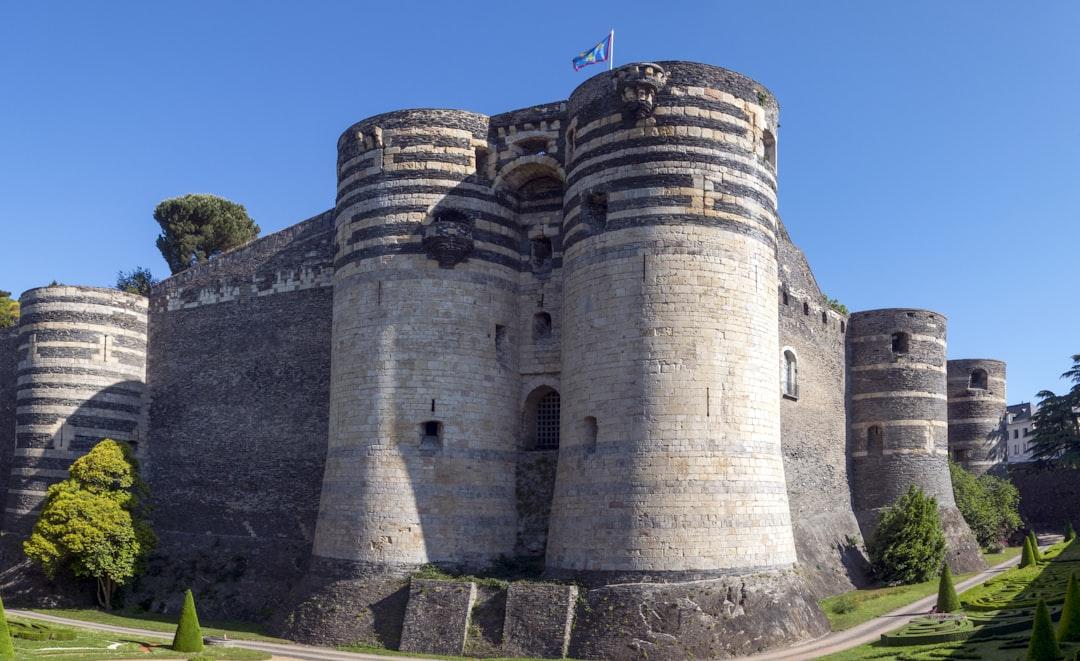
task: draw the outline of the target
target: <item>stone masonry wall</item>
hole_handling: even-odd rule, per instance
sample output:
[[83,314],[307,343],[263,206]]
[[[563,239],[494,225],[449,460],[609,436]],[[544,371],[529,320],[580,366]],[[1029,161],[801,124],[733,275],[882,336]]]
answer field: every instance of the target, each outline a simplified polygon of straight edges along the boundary
[[845,358],[844,339],[847,317],[832,310],[827,304],[802,253],[784,233],[778,247],[781,286],[779,306],[780,342],[776,387],[783,391],[785,352],[792,351],[796,360],[796,381],[793,393],[783,393],[780,406],[784,467],[799,565],[816,595],[821,596],[843,592],[867,581],[867,562],[861,550],[862,536],[852,510],[846,443]]
[[0,330],[0,502],[6,502],[6,495],[15,445],[15,408],[16,386],[17,340],[18,332],[17,326],[10,329]]
[[951,458],[968,470],[980,474],[1005,461],[1006,367],[1004,362],[991,359],[948,360],[948,444]]
[[313,536],[324,459],[329,391],[331,292],[328,275],[332,256],[332,228],[330,214],[323,214],[179,274],[155,287],[151,300],[149,380],[152,388],[150,469],[148,476],[155,504],[154,523],[162,541],[147,573],[134,588],[133,602],[156,611],[175,608],[185,586],[193,589],[205,617],[254,618],[265,616],[306,566]]

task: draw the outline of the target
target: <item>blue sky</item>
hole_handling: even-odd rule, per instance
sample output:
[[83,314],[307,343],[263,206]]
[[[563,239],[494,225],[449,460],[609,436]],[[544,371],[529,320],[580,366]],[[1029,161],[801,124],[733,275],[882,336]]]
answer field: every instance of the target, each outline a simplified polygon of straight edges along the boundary
[[17,292],[51,281],[110,286],[118,270],[145,264],[161,277],[169,271],[154,246],[153,208],[160,199],[190,192],[212,192],[243,203],[265,232],[275,231],[333,206],[336,138],[351,122],[388,109],[423,106],[452,107],[491,113],[564,98],[598,67],[572,72],[570,58],[616,28],[615,62],[684,58],[720,65],[751,75],[775,92],[781,104],[779,208],[795,241],[805,250],[823,289],[853,310],[898,306],[931,308],[949,316],[949,357],[994,357],[1008,361],[1010,402],[1029,399],[1043,387],[1062,388],[1056,377],[1080,349],[1080,305],[1076,296],[1080,138],[1079,4],[1073,3],[961,2],[553,2],[182,2],[0,2],[0,220],[5,246],[0,264],[0,288]]

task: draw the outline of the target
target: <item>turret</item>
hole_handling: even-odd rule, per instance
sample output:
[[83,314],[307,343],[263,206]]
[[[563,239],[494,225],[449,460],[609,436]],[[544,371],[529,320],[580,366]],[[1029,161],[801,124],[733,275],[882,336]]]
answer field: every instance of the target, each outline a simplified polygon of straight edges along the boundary
[[1006,404],[1006,366],[1003,361],[987,359],[948,360],[948,445],[951,458],[968,470],[980,474],[1005,461],[1004,419]]

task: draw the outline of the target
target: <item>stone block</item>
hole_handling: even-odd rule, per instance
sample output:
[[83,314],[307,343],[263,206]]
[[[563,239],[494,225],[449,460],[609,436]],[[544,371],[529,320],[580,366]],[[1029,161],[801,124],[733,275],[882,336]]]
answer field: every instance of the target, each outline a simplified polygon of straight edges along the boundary
[[569,644],[578,592],[578,587],[571,585],[524,583],[513,583],[508,590],[503,635],[503,648],[508,655],[547,658],[561,658],[566,656]]
[[476,588],[475,583],[413,579],[411,583],[402,631],[400,651],[462,656],[472,608],[476,598]]

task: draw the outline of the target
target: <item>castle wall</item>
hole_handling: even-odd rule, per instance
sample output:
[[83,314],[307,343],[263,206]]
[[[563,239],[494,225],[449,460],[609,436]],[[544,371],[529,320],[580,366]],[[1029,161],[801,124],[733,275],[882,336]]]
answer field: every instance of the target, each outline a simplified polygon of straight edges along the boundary
[[140,458],[147,454],[145,379],[146,365],[147,299],[115,290],[66,286],[52,286],[28,290],[21,296],[18,344],[15,443],[10,469],[3,531],[21,536],[29,533],[51,484],[67,476],[67,467],[105,437],[131,442]]
[[[808,578],[815,595],[824,596],[850,590],[867,581],[867,564],[860,548],[862,537],[852,509],[846,446],[845,339],[847,317],[831,309],[820,291],[803,253],[783,234],[778,249],[781,289],[779,305],[780,347],[777,353],[778,369],[777,388],[781,389],[780,416],[785,474],[799,565]],[[794,392],[783,392],[786,351],[792,352],[796,358],[797,377]]]
[[977,543],[955,505],[948,463],[946,384],[946,319],[936,312],[910,309],[886,309],[853,313],[850,317],[847,337],[850,404],[849,428],[853,473],[852,488],[855,511],[866,537],[871,537],[880,509],[889,506],[913,484],[937,500],[950,547],[948,558],[954,571],[963,572],[984,568]]
[[968,470],[980,474],[1005,461],[1006,442],[1004,417],[1006,410],[1006,366],[1004,362],[990,359],[948,360],[947,367],[948,389],[948,445],[951,458]]
[[9,329],[0,330],[0,502],[6,502],[8,481],[9,481],[16,442],[15,436],[16,420],[15,416],[17,348],[18,329],[17,325]]
[[149,379],[152,397],[148,475],[155,507],[152,518],[162,542],[132,599],[152,611],[174,606],[185,586],[196,588],[201,612],[210,617],[247,618],[264,617],[306,566],[314,530],[326,445],[330,350],[332,219],[328,212],[189,269],[156,286],[151,295]]
[[1036,463],[1013,463],[1007,465],[1007,476],[1020,492],[1020,513],[1025,525],[1031,527],[1040,532],[1063,533],[1066,523],[1071,522],[1075,528],[1080,527],[1080,469],[1072,469],[1060,467],[1052,469],[1040,469]]

